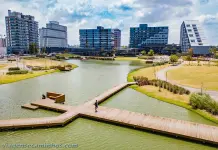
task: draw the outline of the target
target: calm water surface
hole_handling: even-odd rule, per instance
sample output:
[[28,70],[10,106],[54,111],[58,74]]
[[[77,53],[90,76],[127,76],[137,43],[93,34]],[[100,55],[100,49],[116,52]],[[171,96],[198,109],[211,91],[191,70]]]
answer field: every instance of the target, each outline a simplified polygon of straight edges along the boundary
[[[57,73],[26,80],[15,83],[0,86],[0,119],[38,117],[53,116],[58,115],[58,113],[42,110],[31,111],[19,108],[23,104],[28,103],[41,98],[41,95],[47,91],[51,91],[66,94],[66,104],[71,105],[76,105],[81,104],[110,88],[121,83],[126,82],[126,76],[130,70],[139,67],[140,64],[135,62],[119,61],[110,62],[94,61],[88,61],[70,60],[69,62],[79,65],[79,67],[71,72],[65,73]],[[2,145],[7,143],[10,144],[41,144],[45,143],[52,144],[78,144],[78,149],[83,149],[88,150],[93,149],[97,150],[106,149],[119,149],[123,150],[134,149],[148,149],[163,150],[167,149],[186,150],[211,150],[216,148],[168,137],[130,129],[94,121],[83,119],[78,119],[63,128],[40,129],[4,132],[0,132],[0,150],[4,149]],[[179,119],[213,125],[215,124],[194,113],[180,107],[159,101],[142,94],[129,88],[128,88],[114,96],[102,104],[104,106],[117,108],[154,115]],[[57,148],[61,150],[65,148]]]

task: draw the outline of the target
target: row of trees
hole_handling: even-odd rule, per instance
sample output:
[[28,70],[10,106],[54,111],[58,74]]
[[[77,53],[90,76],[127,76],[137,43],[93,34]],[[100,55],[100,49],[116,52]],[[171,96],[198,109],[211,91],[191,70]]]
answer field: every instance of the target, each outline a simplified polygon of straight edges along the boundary
[[[147,55],[152,56],[154,55],[154,50],[150,49],[150,50],[147,54]],[[142,55],[146,55],[146,51],[144,50],[142,51],[141,52]]]

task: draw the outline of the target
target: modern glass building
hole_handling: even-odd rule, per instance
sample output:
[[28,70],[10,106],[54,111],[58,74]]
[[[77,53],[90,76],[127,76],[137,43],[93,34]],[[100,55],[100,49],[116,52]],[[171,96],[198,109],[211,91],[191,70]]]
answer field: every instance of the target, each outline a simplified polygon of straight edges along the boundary
[[104,27],[98,26],[97,25],[97,29],[81,29],[79,30],[80,38],[80,47],[83,48],[92,48],[100,50],[110,50],[114,49],[114,30],[112,29],[105,29]]
[[29,46],[31,43],[35,43],[38,48],[38,22],[35,21],[33,16],[27,15],[23,15],[22,13],[18,12],[11,12],[11,10],[8,10],[8,16],[5,17],[6,26],[7,42],[7,46],[8,53],[16,53],[14,54],[23,53],[28,53],[29,51]]
[[159,27],[148,27],[148,25],[146,24],[140,24],[139,27],[131,27],[130,30],[130,42],[129,47],[132,48],[142,48],[150,46],[155,46],[164,45],[168,44],[168,34],[169,30],[167,26]]
[[67,27],[65,26],[59,25],[59,22],[54,21],[50,21],[47,25],[46,23],[46,28],[43,28],[39,29],[40,44],[40,48],[45,47],[68,47],[67,38]]
[[210,47],[204,34],[203,29],[199,22],[200,21],[194,20],[186,20],[188,21],[183,21],[182,25],[181,23],[180,36],[180,43],[182,52],[186,52],[191,48],[193,49],[193,53],[196,54],[209,54],[209,49]]
[[121,47],[121,30],[117,29],[114,29],[114,46],[117,50],[118,49]]

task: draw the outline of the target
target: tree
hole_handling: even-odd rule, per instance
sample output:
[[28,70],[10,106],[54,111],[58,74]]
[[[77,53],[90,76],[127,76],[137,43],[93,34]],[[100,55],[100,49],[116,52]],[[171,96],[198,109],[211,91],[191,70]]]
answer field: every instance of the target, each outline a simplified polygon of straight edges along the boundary
[[148,53],[149,56],[153,56],[154,54],[154,52],[151,48],[150,51]]
[[146,51],[144,50],[142,51],[141,52],[142,55],[146,55]]
[[218,49],[214,46],[210,48],[209,51],[213,56],[215,58],[217,50]]
[[192,61],[192,56],[191,55],[187,55],[189,56],[186,56],[186,60],[189,61],[189,66],[190,64],[191,59]]
[[176,55],[171,55],[170,58],[170,62],[174,63],[177,62],[178,62],[178,56]]
[[30,43],[29,48],[29,53],[32,54],[36,54],[37,52],[37,48],[36,43]]
[[44,46],[41,50],[42,55],[43,54],[46,53],[46,48]]
[[192,58],[193,54],[193,48],[189,48],[188,51],[188,53]]

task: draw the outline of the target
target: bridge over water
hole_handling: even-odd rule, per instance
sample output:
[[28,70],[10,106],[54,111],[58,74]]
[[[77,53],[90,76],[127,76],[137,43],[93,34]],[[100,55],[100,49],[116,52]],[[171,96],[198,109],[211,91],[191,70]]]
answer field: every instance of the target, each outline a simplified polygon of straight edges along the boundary
[[54,103],[54,101],[49,99],[44,99],[36,101],[31,103],[32,107],[45,109],[49,109],[53,111],[63,112],[61,115],[55,117],[33,118],[16,119],[4,120],[0,120],[0,130],[3,131],[13,129],[18,129],[31,128],[44,127],[63,126],[69,123],[75,119],[79,117],[83,117],[97,120],[115,124],[129,127],[137,129],[160,133],[183,138],[211,144],[218,145],[218,127],[191,122],[173,119],[155,116],[118,109],[99,106],[97,114],[94,109],[94,104],[96,100],[100,103],[126,87],[135,84],[134,82],[127,83],[121,84],[110,89],[90,100],[81,105],[77,106],[71,106],[60,104]]

